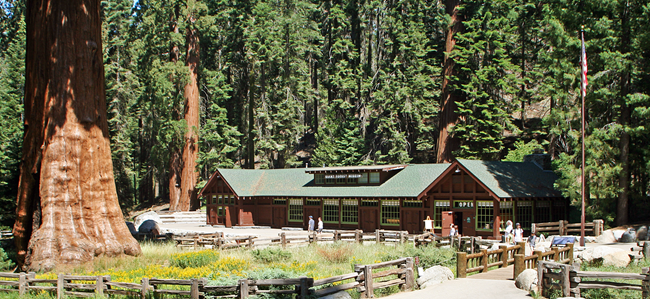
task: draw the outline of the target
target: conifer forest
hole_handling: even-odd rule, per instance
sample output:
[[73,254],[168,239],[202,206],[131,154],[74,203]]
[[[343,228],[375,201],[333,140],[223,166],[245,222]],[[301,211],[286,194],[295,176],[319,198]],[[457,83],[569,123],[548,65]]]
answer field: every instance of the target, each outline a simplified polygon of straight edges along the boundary
[[[104,0],[100,2],[101,42],[97,42],[103,58],[106,114],[117,197],[122,210],[167,201],[175,211],[197,208],[196,194],[217,168],[280,168],[379,164],[448,162],[456,158],[521,161],[523,156],[541,148],[550,155],[559,178],[555,186],[579,208],[581,193],[581,27],[584,31],[588,73],[586,96],[586,143],[587,218],[603,218],[611,225],[647,220],[650,210],[650,4],[648,0],[153,0]],[[26,91],[26,66],[34,55],[26,56],[29,28],[37,21],[28,13],[31,0],[1,0],[0,17],[0,226],[14,226],[24,148],[24,134],[30,114],[24,107],[31,93]],[[47,47],[36,47],[34,51],[47,51]]]

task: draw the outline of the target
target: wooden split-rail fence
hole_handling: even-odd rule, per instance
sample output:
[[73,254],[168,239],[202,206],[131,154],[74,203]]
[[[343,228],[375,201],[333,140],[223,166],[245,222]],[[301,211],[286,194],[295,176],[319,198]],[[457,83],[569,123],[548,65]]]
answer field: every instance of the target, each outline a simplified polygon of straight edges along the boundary
[[[548,296],[550,290],[559,290],[564,297],[581,297],[581,290],[588,289],[624,289],[641,291],[641,297],[645,299],[650,298],[650,274],[648,268],[642,268],[642,273],[638,274],[634,273],[601,272],[593,271],[579,271],[579,267],[552,262],[542,261],[538,263],[537,271],[539,286],[541,290],[542,296]],[[640,281],[640,284],[624,282],[608,281],[603,281],[603,279],[618,280],[633,280]]]
[[361,298],[374,298],[374,290],[395,286],[399,286],[401,290],[411,290],[415,285],[415,279],[413,259],[409,257],[368,265],[355,265],[354,272],[337,276],[316,280],[306,277],[282,279],[265,279],[261,280],[247,279],[240,279],[236,285],[220,286],[208,285],[206,278],[185,280],[171,279],[143,278],[140,284],[136,283],[112,282],[110,276],[83,276],[58,274],[57,279],[36,279],[35,273],[0,273],[0,292],[18,292],[21,296],[31,292],[45,291],[55,294],[57,298],[74,297],[91,297],[107,295],[120,295],[143,298],[153,297],[158,298],[162,295],[182,296],[194,299],[203,298],[208,295],[213,296],[231,298],[246,298],[253,295],[270,294],[296,294],[298,299],[303,299],[313,295],[318,297],[353,289],[361,293]]
[[[547,233],[551,235],[563,235],[580,234],[581,230],[581,223],[570,223],[566,220],[560,220],[556,222],[534,223],[530,226],[533,233]],[[585,223],[585,235],[592,235],[598,237],[604,230],[604,221],[601,219],[597,219],[592,221],[594,222]]]
[[525,253],[526,242],[518,242],[517,245],[511,246],[501,245],[499,249],[493,250],[482,249],[477,253],[469,254],[465,252],[457,252],[457,276],[464,279],[468,274],[475,273],[486,273],[493,267],[504,268],[514,264],[513,275],[513,279],[526,269],[536,269],[538,261],[554,261],[560,263],[571,263],[573,258],[573,244],[568,244],[564,247],[552,247],[550,251],[545,252],[539,251],[534,251],[532,255],[526,256]]
[[278,237],[270,238],[260,238],[253,236],[229,237],[225,237],[222,232],[214,234],[204,235],[198,235],[174,238],[177,247],[195,249],[206,247],[217,249],[250,248],[274,246],[280,246],[285,249],[288,246],[297,246],[323,242],[347,241],[361,243],[368,241],[372,241],[378,243],[404,243],[412,239],[415,236],[409,235],[407,231],[378,230],[372,233],[365,233],[361,230],[338,230],[331,233],[318,234],[314,232],[307,235],[298,233],[291,233],[283,232],[278,234]]

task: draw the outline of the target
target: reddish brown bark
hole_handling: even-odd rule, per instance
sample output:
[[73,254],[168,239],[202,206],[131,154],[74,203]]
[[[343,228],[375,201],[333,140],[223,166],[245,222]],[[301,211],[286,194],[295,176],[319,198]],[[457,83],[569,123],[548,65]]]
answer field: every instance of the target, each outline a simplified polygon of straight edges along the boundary
[[457,107],[456,102],[458,97],[450,87],[450,79],[454,74],[455,60],[450,56],[456,43],[455,35],[463,30],[462,16],[457,13],[462,0],[446,0],[446,11],[451,17],[452,23],[447,32],[445,54],[443,68],[443,73],[442,92],[439,119],[439,133],[437,155],[437,163],[450,162],[454,159],[453,152],[459,148],[460,144],[458,140],[450,135],[451,130],[458,120],[458,116],[456,112]]
[[14,234],[18,252],[19,263],[32,270],[50,270],[58,264],[73,264],[89,261],[99,255],[140,254],[140,247],[126,226],[119,206],[113,174],[107,123],[101,38],[100,0],[63,1],[32,0],[27,2],[27,40],[26,61],[25,132]]

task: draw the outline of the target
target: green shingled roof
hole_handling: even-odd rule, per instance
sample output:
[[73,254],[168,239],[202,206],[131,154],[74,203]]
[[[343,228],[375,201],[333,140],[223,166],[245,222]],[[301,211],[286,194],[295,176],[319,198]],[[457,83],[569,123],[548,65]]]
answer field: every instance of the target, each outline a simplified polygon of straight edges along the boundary
[[444,164],[427,164],[409,165],[379,186],[316,186],[313,182],[314,175],[305,172],[305,168],[267,170],[225,169],[217,169],[221,174],[238,196],[250,197],[255,196],[272,196],[325,197],[416,197],[450,166],[449,162]]
[[459,159],[458,162],[495,194],[498,197],[503,198],[526,197],[562,197],[561,193],[554,189],[553,185],[557,177],[552,171],[545,171],[532,162],[513,162],[493,161],[465,160]]
[[[439,164],[412,164],[400,171],[381,185],[377,186],[338,186],[332,185],[316,186],[313,181],[314,175],[306,172],[305,168],[263,170],[235,169],[218,169],[219,172],[237,195],[243,197],[267,196],[274,197],[417,197],[452,164],[448,163]],[[513,162],[462,160],[457,161],[496,195],[501,198],[526,197],[561,197],[561,193],[553,188],[553,184],[557,178],[553,172],[540,169],[537,165],[531,162]]]

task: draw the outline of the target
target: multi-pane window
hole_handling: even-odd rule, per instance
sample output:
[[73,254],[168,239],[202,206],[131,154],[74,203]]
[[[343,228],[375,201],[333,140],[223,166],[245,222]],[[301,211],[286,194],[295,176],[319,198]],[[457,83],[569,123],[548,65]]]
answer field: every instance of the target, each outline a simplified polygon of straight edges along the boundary
[[369,177],[369,181],[371,184],[374,183],[380,183],[380,173],[376,172],[372,172]]
[[423,206],[423,202],[419,200],[404,200],[402,204],[403,207],[406,208],[422,208]]
[[223,195],[219,194],[221,195],[218,195],[218,202],[216,203],[220,204],[223,204]]
[[364,207],[377,207],[378,205],[378,200],[362,200],[361,202],[361,206]]
[[230,204],[233,205],[235,204],[235,197],[234,195],[230,195]]
[[273,202],[274,205],[285,205],[287,204],[287,200],[285,199],[279,198],[281,199],[274,199]]
[[333,175],[330,175],[325,178],[325,183],[328,184],[335,184],[336,182],[336,180]]
[[339,222],[339,200],[323,200],[323,222]]
[[358,223],[358,201],[356,200],[342,200],[341,217],[341,222],[345,223],[356,224]]
[[339,184],[346,184],[347,178],[347,176],[345,175],[337,175],[336,179],[336,183]]
[[398,200],[381,200],[381,225],[400,225],[400,205]]
[[435,201],[434,206],[434,227],[439,228],[441,228],[442,224],[442,213],[446,211],[450,211],[450,205],[449,200],[445,200],[441,201]]
[[358,177],[352,175],[348,175],[347,182],[349,184],[357,184],[358,182]]
[[516,204],[516,219],[519,224],[520,222],[522,229],[530,229],[533,218],[533,206],[532,201],[518,201]]
[[307,199],[306,201],[306,205],[311,206],[320,206],[320,202],[321,203],[320,199]]
[[211,204],[216,204],[217,202],[217,195],[212,195],[212,199]]
[[549,201],[539,201],[535,202],[535,221],[538,222],[550,222],[551,220],[551,202]]
[[324,174],[315,174],[315,184],[323,184],[325,179],[324,178]]
[[491,230],[493,226],[493,201],[476,201],[476,229],[480,230],[483,229],[487,230]]
[[509,220],[513,221],[514,219],[514,215],[513,202],[509,201],[511,202],[500,202],[500,217],[501,229],[505,229],[507,220]]
[[302,222],[303,220],[303,200],[301,199],[290,199],[289,202],[289,221],[298,222]]
[[368,182],[368,173],[362,173],[360,177],[358,179],[358,183],[361,184],[367,184]]

